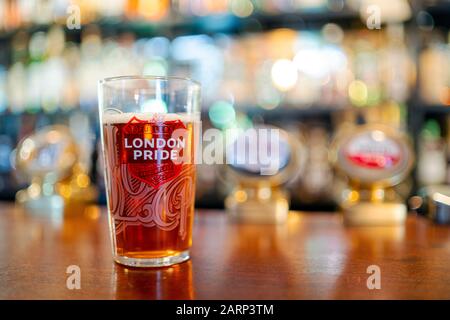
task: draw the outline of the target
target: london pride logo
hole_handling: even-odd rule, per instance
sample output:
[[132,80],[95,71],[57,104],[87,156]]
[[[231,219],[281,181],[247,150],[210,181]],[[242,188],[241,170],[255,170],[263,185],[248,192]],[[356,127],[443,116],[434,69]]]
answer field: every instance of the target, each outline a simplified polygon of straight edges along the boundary
[[183,158],[186,147],[188,134],[185,126],[182,121],[178,119],[165,121],[157,118],[149,121],[141,120],[136,117],[132,117],[126,125],[119,131],[120,155],[121,163],[127,165],[130,173],[133,177],[156,188],[178,176],[181,171],[183,164]]

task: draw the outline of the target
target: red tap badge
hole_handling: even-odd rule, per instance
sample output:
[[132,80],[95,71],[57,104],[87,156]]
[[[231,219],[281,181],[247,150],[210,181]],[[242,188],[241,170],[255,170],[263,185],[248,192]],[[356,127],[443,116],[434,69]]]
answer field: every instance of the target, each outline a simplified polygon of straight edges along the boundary
[[382,139],[377,140],[373,132],[370,132],[356,137],[349,142],[345,151],[347,159],[356,166],[372,169],[380,170],[392,168],[398,164],[401,158],[401,150],[398,144],[394,141],[386,137]]
[[336,164],[350,179],[358,181],[365,184],[372,184],[376,183],[388,185],[394,185],[403,179],[410,171],[414,160],[412,152],[406,137],[396,130],[380,125],[365,125],[342,134],[336,145]]
[[183,158],[187,142],[186,135],[180,134],[186,131],[186,127],[180,119],[175,120],[153,119],[149,121],[133,117],[118,131],[119,155],[122,164],[126,164],[130,175],[151,186],[156,189],[163,184],[177,177],[182,170],[183,162],[178,160]]

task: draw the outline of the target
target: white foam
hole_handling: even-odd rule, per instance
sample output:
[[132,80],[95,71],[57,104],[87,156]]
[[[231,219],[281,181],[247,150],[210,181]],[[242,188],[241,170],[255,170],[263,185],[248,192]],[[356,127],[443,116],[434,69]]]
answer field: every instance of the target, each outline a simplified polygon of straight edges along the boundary
[[149,121],[161,120],[162,121],[169,121],[180,120],[185,123],[190,122],[195,122],[199,120],[199,114],[175,113],[151,113],[147,112],[145,113],[118,113],[114,114],[110,113],[103,113],[102,118],[102,123],[107,124],[116,124],[127,123],[134,117],[140,120]]

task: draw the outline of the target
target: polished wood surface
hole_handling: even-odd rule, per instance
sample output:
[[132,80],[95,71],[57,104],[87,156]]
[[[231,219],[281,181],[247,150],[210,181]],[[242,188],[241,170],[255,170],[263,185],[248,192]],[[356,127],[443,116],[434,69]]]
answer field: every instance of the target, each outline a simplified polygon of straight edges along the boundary
[[[232,223],[223,212],[197,210],[194,231],[194,242],[191,261],[164,269],[131,269],[115,264],[111,258],[106,210],[94,206],[64,215],[48,212],[26,212],[10,203],[0,203],[0,299],[354,299],[418,299],[427,298],[450,299],[450,227],[436,226],[423,218],[410,216],[405,227],[345,228],[338,214],[291,213],[287,224],[280,226],[258,225],[243,225]],[[369,290],[366,285],[368,265],[379,265],[381,272],[381,290]],[[66,267],[77,264],[81,270],[81,290],[68,290]]]

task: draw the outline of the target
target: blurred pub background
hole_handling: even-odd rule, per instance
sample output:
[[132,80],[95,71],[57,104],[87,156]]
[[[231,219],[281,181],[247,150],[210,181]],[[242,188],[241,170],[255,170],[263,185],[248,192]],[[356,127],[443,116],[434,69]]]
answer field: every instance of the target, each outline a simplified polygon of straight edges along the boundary
[[[329,145],[335,132],[346,123],[380,122],[404,130],[412,139],[416,155],[416,168],[404,187],[405,194],[413,194],[423,186],[450,183],[450,1],[361,0],[74,0],[1,0],[0,5],[0,200],[13,200],[16,192],[28,183],[14,171],[14,148],[23,137],[49,124],[67,124],[76,138],[83,155],[82,163],[91,180],[100,190],[99,203],[104,203],[102,165],[100,157],[97,100],[97,81],[104,77],[122,75],[170,75],[187,76],[199,81],[203,89],[202,117],[203,128],[214,127],[221,129],[236,127],[246,128],[258,123],[267,123],[279,126],[297,137],[309,151],[304,173],[289,185],[292,209],[329,210],[336,207],[333,195],[339,185],[328,159]],[[230,188],[220,179],[215,166],[200,165],[198,175],[197,207],[220,207]],[[375,4],[381,9],[381,29],[368,29],[369,6]],[[79,9],[81,28],[70,28],[70,16]]]

